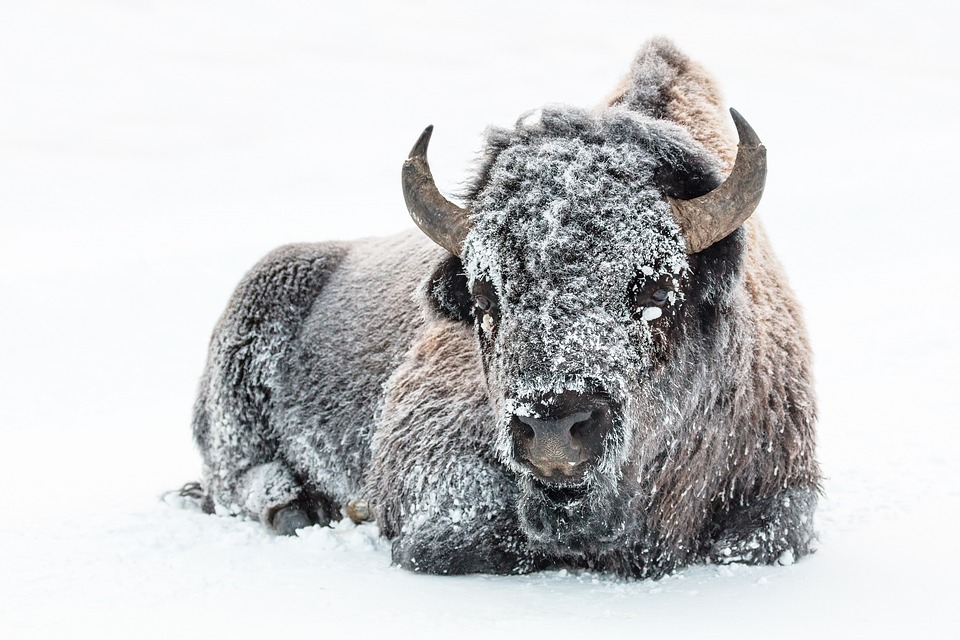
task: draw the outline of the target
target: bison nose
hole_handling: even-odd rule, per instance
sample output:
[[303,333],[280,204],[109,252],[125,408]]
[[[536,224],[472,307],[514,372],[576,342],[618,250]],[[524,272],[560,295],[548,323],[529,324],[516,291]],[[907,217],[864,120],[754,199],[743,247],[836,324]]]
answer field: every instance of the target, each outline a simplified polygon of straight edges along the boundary
[[514,422],[515,437],[520,447],[520,454],[534,469],[544,479],[562,480],[581,475],[583,471],[583,464],[591,458],[590,452],[585,449],[582,437],[583,429],[592,419],[593,411],[580,411],[559,418],[543,419],[526,416],[516,416]]

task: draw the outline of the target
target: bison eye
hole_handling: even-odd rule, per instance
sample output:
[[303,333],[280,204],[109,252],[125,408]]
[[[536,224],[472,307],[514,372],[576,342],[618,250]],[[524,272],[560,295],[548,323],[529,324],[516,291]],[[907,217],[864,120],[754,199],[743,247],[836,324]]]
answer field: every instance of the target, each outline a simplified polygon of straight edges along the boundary
[[664,274],[657,278],[651,278],[651,274],[643,272],[633,282],[629,291],[629,302],[634,310],[634,314],[641,314],[644,320],[650,321],[663,316],[663,309],[676,304],[682,299],[682,295],[678,290],[680,284],[676,276],[669,274]]
[[479,327],[487,338],[491,338],[495,328],[499,320],[499,303],[496,292],[488,281],[478,279],[475,284],[472,296],[475,316]]

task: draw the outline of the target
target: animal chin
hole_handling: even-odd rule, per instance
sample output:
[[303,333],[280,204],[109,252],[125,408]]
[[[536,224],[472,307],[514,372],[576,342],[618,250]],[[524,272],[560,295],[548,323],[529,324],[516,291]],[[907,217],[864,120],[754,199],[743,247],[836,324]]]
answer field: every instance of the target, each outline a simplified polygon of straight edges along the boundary
[[614,546],[620,541],[628,527],[628,514],[613,491],[605,487],[599,487],[587,481],[574,484],[546,484],[529,477],[521,479],[521,495],[518,505],[518,511],[521,527],[531,545],[553,553],[569,556],[575,556],[607,549]]

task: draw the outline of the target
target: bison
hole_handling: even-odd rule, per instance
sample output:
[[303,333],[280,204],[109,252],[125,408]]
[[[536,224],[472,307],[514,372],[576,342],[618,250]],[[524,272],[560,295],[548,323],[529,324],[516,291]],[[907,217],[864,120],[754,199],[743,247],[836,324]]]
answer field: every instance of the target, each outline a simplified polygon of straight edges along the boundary
[[820,476],[814,453],[815,404],[808,343],[797,304],[755,216],[766,176],[766,151],[747,121],[731,109],[740,141],[733,145],[717,88],[706,73],[667,40],[655,39],[641,49],[620,87],[596,110],[553,105],[524,114],[512,129],[492,128],[461,208],[440,195],[425,157],[432,129],[425,130],[402,168],[406,207],[420,230],[384,238],[283,246],[269,254],[244,277],[214,331],[192,426],[204,461],[200,491],[205,511],[253,517],[280,534],[368,510],[392,545],[392,561],[415,572],[519,574],[551,567],[583,568],[636,578],[657,577],[692,562],[780,563],[810,553]]

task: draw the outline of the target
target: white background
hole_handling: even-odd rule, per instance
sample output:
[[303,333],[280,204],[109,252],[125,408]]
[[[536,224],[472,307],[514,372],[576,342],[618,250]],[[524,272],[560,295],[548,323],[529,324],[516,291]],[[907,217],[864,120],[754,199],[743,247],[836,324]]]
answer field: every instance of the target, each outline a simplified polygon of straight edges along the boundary
[[[947,1],[665,2],[597,0],[575,4],[499,2],[115,1],[1,1],[0,6],[0,636],[19,637],[231,637],[369,634],[554,637],[574,634],[691,637],[946,637],[956,632],[960,471],[960,362],[957,175],[960,144],[960,11]],[[607,576],[546,573],[518,578],[417,576],[389,566],[389,551],[372,526],[306,530],[300,538],[277,539],[254,523],[213,517],[160,502],[160,493],[198,477],[199,459],[190,437],[190,409],[211,329],[239,277],[264,253],[282,243],[382,234],[410,227],[399,188],[399,164],[425,124],[436,124],[430,159],[441,188],[454,191],[468,174],[485,125],[509,125],[522,111],[554,101],[592,107],[612,89],[645,38],[665,34],[714,72],[731,104],[747,116],[770,150],[770,180],[760,212],[806,311],[815,350],[820,406],[820,455],[826,476],[818,553],[789,567],[695,567],[657,582],[623,582]]]

